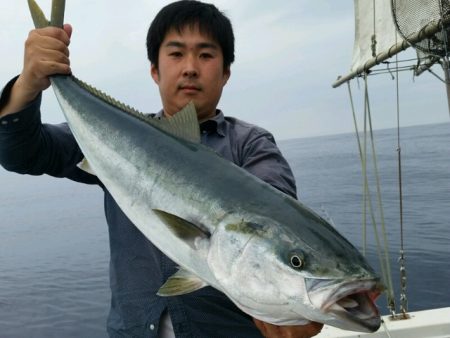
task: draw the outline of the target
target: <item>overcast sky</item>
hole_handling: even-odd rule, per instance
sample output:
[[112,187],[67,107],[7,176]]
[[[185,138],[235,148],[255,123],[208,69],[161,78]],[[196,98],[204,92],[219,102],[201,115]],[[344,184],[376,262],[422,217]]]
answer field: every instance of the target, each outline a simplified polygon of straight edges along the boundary
[[[353,0],[284,0],[279,2],[270,0],[210,0],[227,14],[234,25],[236,40],[236,61],[232,66],[232,76],[225,89],[219,106],[225,113],[259,125],[273,132],[278,140],[354,131],[346,85],[332,90],[331,85],[338,76],[346,74],[350,67],[354,33]],[[71,47],[72,69],[75,75],[120,100],[144,112],[157,112],[161,107],[158,91],[149,74],[149,64],[146,58],[145,39],[149,24],[159,9],[172,1],[156,0],[95,0],[66,0],[66,21],[74,26]],[[405,126],[449,121],[444,85],[429,73],[413,80],[412,73],[401,73],[401,124]],[[0,79],[3,84],[19,72],[22,66],[23,44],[32,25],[26,0],[3,1],[0,17],[0,44],[1,48]],[[373,120],[375,129],[396,127],[395,82],[387,75],[373,77],[370,83]],[[43,120],[51,123],[64,121],[52,91],[45,92],[43,107]],[[37,0],[49,18],[51,0]],[[362,83],[353,82],[354,96],[362,96]],[[436,73],[442,74],[441,69],[435,68]]]

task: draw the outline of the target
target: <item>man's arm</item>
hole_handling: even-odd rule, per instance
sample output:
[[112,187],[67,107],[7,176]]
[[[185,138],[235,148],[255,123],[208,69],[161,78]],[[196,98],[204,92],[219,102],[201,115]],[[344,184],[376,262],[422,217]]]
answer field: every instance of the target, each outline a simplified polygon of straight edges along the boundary
[[[57,177],[66,177],[73,180],[91,184],[95,184],[99,181],[93,176],[86,173],[76,166],[82,159],[83,155],[67,124],[50,125],[41,123],[40,110],[41,94],[31,102],[20,111],[0,117],[0,163],[6,170],[22,174],[38,175],[47,174]],[[0,95],[0,104],[8,99],[16,79],[12,79]]]
[[0,117],[8,115],[22,110],[35,99],[41,92],[50,86],[49,76],[57,74],[71,74],[68,47],[72,30],[71,25],[65,25],[63,29],[52,27],[48,27],[41,29],[36,29],[31,31],[25,43],[24,60],[23,70],[11,89],[8,99],[0,108]]
[[91,184],[98,183],[97,179],[85,173],[75,166],[82,159],[83,155],[69,129],[67,124],[53,125],[41,124],[40,111],[41,92],[50,86],[49,75],[70,73],[68,45],[72,29],[69,25],[65,25],[64,30],[53,27],[44,28],[31,31],[25,45],[24,67],[20,75],[8,83],[0,96],[0,164],[7,170],[23,174],[39,175],[43,173],[58,177],[65,177],[78,181]]
[[297,198],[297,190],[294,176],[288,163],[277,146],[272,134],[261,128],[253,129],[243,147],[241,163],[241,167],[257,177],[281,191],[289,195],[294,198]]

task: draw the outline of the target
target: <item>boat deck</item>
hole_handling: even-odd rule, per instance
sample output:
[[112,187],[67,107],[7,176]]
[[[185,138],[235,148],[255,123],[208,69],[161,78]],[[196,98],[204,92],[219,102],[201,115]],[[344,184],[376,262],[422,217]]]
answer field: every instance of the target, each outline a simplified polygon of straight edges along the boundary
[[408,313],[410,317],[409,319],[393,319],[389,316],[383,316],[383,324],[377,332],[373,333],[358,333],[350,331],[341,330],[330,326],[324,326],[321,333],[315,338],[354,338],[359,337],[382,338],[450,338],[450,307],[444,308],[412,312]]

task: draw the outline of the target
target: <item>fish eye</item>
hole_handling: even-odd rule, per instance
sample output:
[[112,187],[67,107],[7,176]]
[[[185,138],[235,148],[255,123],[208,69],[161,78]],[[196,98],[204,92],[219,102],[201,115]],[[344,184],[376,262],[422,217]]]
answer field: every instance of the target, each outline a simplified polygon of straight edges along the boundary
[[296,252],[292,252],[290,255],[290,265],[295,269],[301,269],[304,265],[304,259],[303,255]]

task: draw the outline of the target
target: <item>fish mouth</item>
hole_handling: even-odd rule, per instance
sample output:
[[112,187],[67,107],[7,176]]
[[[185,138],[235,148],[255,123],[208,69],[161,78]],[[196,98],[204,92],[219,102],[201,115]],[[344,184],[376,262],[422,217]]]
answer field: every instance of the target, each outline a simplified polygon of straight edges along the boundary
[[[323,281],[316,284],[311,293],[309,291],[310,299],[313,303],[318,294],[322,293],[322,300],[325,298],[323,296],[324,288],[329,290],[328,294],[320,307],[321,311],[337,319],[332,325],[345,329],[366,332],[374,332],[378,330],[381,324],[381,319],[379,311],[375,303],[375,301],[381,293],[383,288],[378,280],[358,280],[356,281],[348,281],[340,283],[335,281]],[[318,286],[322,283],[322,287]]]
[[381,293],[377,291],[364,291],[362,290],[358,292],[353,291],[346,295],[342,295],[342,297],[333,302],[327,307],[323,309],[326,312],[331,313],[342,319],[352,321],[368,332],[374,332],[378,330],[381,324],[381,320],[379,311],[374,301]]

